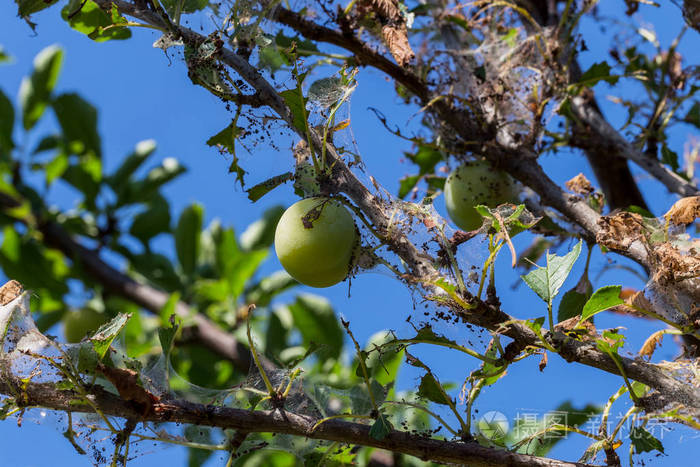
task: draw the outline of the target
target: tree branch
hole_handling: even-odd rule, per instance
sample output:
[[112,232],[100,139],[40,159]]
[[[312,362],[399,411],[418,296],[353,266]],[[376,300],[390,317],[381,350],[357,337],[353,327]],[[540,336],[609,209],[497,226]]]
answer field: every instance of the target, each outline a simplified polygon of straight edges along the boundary
[[685,197],[700,194],[700,189],[672,171],[657,159],[650,157],[637,149],[623,138],[603,117],[600,113],[595,111],[587,102],[586,98],[582,96],[577,96],[571,99],[571,108],[574,114],[592,135],[577,142],[578,146],[583,148],[598,147],[611,153],[630,160],[634,162],[664,185],[670,191]]
[[[588,464],[562,461],[511,452],[482,446],[476,442],[446,441],[429,438],[423,435],[393,430],[381,441],[370,436],[370,426],[337,420],[327,420],[314,429],[318,419],[282,410],[256,411],[199,404],[182,400],[172,400],[155,403],[149,414],[143,415],[132,403],[106,391],[101,386],[93,386],[90,390],[95,404],[104,414],[142,422],[158,422],[181,423],[238,430],[251,433],[277,433],[294,435],[307,438],[340,442],[384,449],[417,457],[423,460],[447,463],[467,464],[473,467],[502,466],[517,467],[589,467]],[[12,380],[4,378],[0,380],[0,394],[13,395],[21,388],[22,400],[15,401],[25,407],[39,407],[68,412],[94,413],[94,409],[72,391],[58,390],[52,383],[24,383],[16,378]]]

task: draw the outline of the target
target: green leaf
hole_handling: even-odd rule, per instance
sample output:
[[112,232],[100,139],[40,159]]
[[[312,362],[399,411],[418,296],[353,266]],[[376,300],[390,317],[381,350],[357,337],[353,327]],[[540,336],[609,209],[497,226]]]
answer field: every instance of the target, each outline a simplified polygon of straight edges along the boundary
[[235,154],[235,139],[242,134],[243,129],[235,125],[235,121],[232,121],[230,124],[218,133],[208,139],[205,143],[209,146],[215,146],[231,154]]
[[320,51],[319,50],[314,42],[303,38],[299,36],[290,37],[285,35],[282,31],[279,31],[275,38],[276,45],[285,49],[291,48],[292,44],[295,43],[297,48],[297,52],[299,56],[309,56]]
[[291,64],[285,54],[281,51],[276,46],[272,45],[273,46],[260,47],[258,54],[259,59],[258,68],[267,69],[274,73],[284,66]]
[[137,272],[150,281],[168,291],[173,291],[181,289],[182,285],[178,276],[175,271],[171,262],[168,258],[162,255],[154,253],[142,253],[144,254],[133,255],[129,257],[131,267]]
[[8,63],[12,61],[12,56],[10,56],[2,45],[0,45],[0,64]]
[[592,286],[588,277],[587,271],[585,271],[575,287],[565,293],[559,305],[557,321],[561,322],[579,315],[581,314],[584,306],[593,293]]
[[517,419],[514,427],[508,434],[507,444],[517,447],[516,452],[539,456],[546,456],[558,443],[567,438],[567,432],[563,430],[554,430],[550,428],[556,425],[563,425],[571,427],[579,427],[592,418],[595,414],[600,412],[600,406],[588,405],[582,408],[575,408],[569,400],[558,406],[552,411],[541,417],[533,418],[522,417]]
[[664,448],[661,442],[644,428],[640,426],[634,426],[630,432],[630,440],[636,453],[638,454],[655,450],[664,453]]
[[265,352],[269,357],[278,358],[282,351],[283,351],[289,346],[287,341],[292,327],[293,321],[290,311],[285,307],[278,307],[270,314],[267,320],[267,325],[265,337]]
[[432,147],[419,144],[416,153],[403,152],[409,159],[419,166],[419,175],[423,175],[435,172],[435,166],[444,159],[443,153]]
[[696,128],[700,129],[700,102],[694,102],[692,106],[686,114],[683,120],[687,123],[694,125]]
[[274,297],[281,293],[298,284],[299,283],[284,270],[280,270],[264,278],[247,290],[245,294],[245,303],[254,303],[259,307],[267,306]]
[[62,9],[61,15],[64,20],[68,22],[73,29],[86,35],[91,39],[100,42],[106,41],[114,39],[119,40],[127,39],[131,37],[131,32],[127,27],[119,26],[127,21],[120,15],[114,4],[109,12],[103,10],[92,0],[87,0],[82,6],[79,11],[75,14],[76,9],[71,7],[70,3]]
[[369,436],[375,439],[380,441],[384,439],[393,429],[393,427],[387,418],[385,414],[381,413],[379,415],[370,429]]
[[168,298],[166,302],[159,311],[159,315],[161,320],[162,325],[167,327],[167,325],[176,313],[176,308],[181,296],[179,291],[174,291]]
[[55,87],[60,72],[63,59],[63,51],[58,45],[52,45],[42,50],[34,59],[34,68],[31,76],[25,77],[22,81],[19,92],[20,105],[22,110],[22,122],[25,130],[32,129],[42,115],[46,107],[49,102],[51,93]]
[[625,336],[619,333],[615,330],[604,330],[601,338],[596,340],[596,346],[600,351],[608,353],[611,357],[619,359],[618,350],[625,344]]
[[451,401],[446,395],[446,392],[441,388],[440,384],[431,373],[426,373],[422,378],[418,390],[418,395],[435,403],[443,405],[449,405]]
[[85,195],[85,201],[89,209],[94,209],[96,197],[100,189],[101,175],[101,161],[95,155],[87,155],[79,160],[77,164],[68,166],[61,175],[62,178]]
[[[470,374],[470,379],[483,379],[483,386],[489,386],[495,383],[506,374],[505,367],[504,365],[496,365],[485,361],[480,368]],[[489,343],[485,356],[495,360],[499,360],[499,353],[500,341],[497,335]],[[540,329],[544,319],[543,317],[539,324]]]
[[476,211],[483,217],[490,220],[492,228],[497,232],[501,231],[503,227],[499,218],[502,219],[506,229],[510,237],[514,237],[515,235],[533,227],[541,220],[541,217],[536,217],[526,209],[525,204],[516,205],[508,204],[492,209],[484,205],[479,205],[475,206]]
[[574,317],[580,315],[586,302],[587,302],[591,294],[579,293],[575,287],[565,293],[560,303],[558,311],[557,322],[561,322]]
[[47,249],[33,238],[28,236],[21,236],[13,226],[9,225],[4,228],[2,235],[2,245],[0,249],[0,266],[5,275],[17,280],[30,290],[47,289],[55,296],[61,296],[69,291],[66,280],[69,270],[62,255],[54,250]]
[[416,185],[420,179],[420,175],[415,175],[411,176],[406,176],[399,180],[399,190],[398,194],[399,198],[405,198]]
[[192,204],[181,213],[175,232],[175,244],[178,260],[184,274],[190,276],[194,273],[200,249],[200,240],[204,214],[203,207],[197,204]]
[[77,368],[80,373],[93,373],[99,362],[100,358],[94,347],[90,341],[85,341],[81,342],[77,350],[77,356],[73,356],[73,360],[77,362]]
[[163,354],[167,359],[170,355],[174,345],[175,337],[179,327],[179,323],[178,325],[177,322],[168,327],[158,329],[158,334],[159,340]]
[[344,333],[330,303],[325,298],[310,294],[299,294],[294,302],[288,306],[294,320],[294,324],[301,334],[304,346],[308,346],[312,342],[322,346],[317,354],[320,362],[329,359],[336,359],[340,357],[343,344]]
[[539,267],[526,275],[521,277],[532,290],[550,306],[569,274],[581,251],[582,241],[579,241],[570,252],[565,255],[560,257],[555,254],[546,253],[547,263],[546,267]]
[[416,342],[425,343],[450,344],[456,344],[456,342],[445,337],[440,335],[435,334],[431,326],[425,325],[417,331],[416,336],[407,340]]
[[120,313],[114,318],[100,327],[95,334],[90,337],[94,349],[100,359],[104,358],[112,343],[116,337],[125,327],[130,317],[129,314]]
[[136,215],[129,229],[129,233],[138,239],[146,246],[150,239],[161,233],[169,232],[171,218],[169,210],[169,205],[166,199],[160,195],[155,195],[150,201],[146,210]]
[[[188,425],[185,429],[185,436],[188,441],[194,442],[203,445],[208,445],[212,443],[211,431],[210,427],[206,427],[194,425]],[[201,467],[213,455],[214,451],[206,449],[189,448],[187,463],[188,467]]]
[[261,249],[244,252],[240,251],[236,242],[235,235],[232,229],[224,229],[218,233],[215,237],[216,252],[215,253],[217,270],[228,286],[228,295],[235,298],[241,295],[246,284],[255,273],[263,260],[268,256],[268,249]]
[[277,224],[280,218],[285,211],[283,207],[279,206],[275,206],[266,210],[261,219],[258,220],[249,225],[241,235],[239,241],[241,249],[247,251],[263,248],[268,248],[272,245]]
[[679,169],[678,157],[677,153],[673,151],[664,143],[661,148],[662,162],[668,165],[675,171]]
[[294,174],[291,172],[287,172],[283,174],[275,176],[256,185],[247,190],[249,200],[255,202],[275,188],[284,183],[289,181],[294,180]]
[[69,167],[69,156],[63,152],[59,152],[51,161],[46,164],[45,169],[46,184],[49,186],[58,178],[62,176]]
[[52,102],[52,106],[63,132],[63,136],[71,152],[80,155],[91,153],[99,158],[101,157],[101,142],[97,127],[97,120],[98,116],[96,108],[75,93],[61,94]]
[[624,301],[619,297],[622,286],[603,286],[595,292],[583,307],[581,321],[585,320],[598,313],[618,305],[624,304]]
[[170,16],[174,16],[177,10],[179,4],[181,4],[181,8],[180,13],[189,14],[201,10],[205,8],[209,5],[209,0],[184,0],[184,2],[181,0],[161,0],[161,4],[162,4],[166,11]]
[[602,80],[607,82],[612,85],[616,84],[620,76],[614,76],[610,74],[611,68],[607,62],[604,61],[593,64],[586,72],[584,72],[577,84],[587,86],[592,86]]
[[365,351],[367,355],[365,363],[369,370],[369,376],[381,385],[387,386],[395,384],[399,369],[404,358],[404,354],[403,347],[397,344],[392,344],[394,337],[389,331],[380,331],[371,336],[365,347]]
[[32,155],[35,155],[41,152],[53,150],[57,149],[63,145],[64,141],[62,135],[58,134],[54,134],[43,137],[32,152]]
[[293,126],[300,132],[306,132],[306,114],[305,110],[307,99],[301,97],[299,89],[291,89],[280,92],[279,95],[284,99],[292,114],[293,118]]
[[15,116],[14,113],[14,108],[9,98],[0,90],[0,156],[9,156],[11,150],[15,147],[12,136]]
[[51,6],[57,2],[57,0],[15,0],[18,6],[18,16],[23,17],[27,17],[33,14],[43,10]]
[[176,158],[164,158],[161,165],[150,170],[145,178],[131,183],[125,183],[121,189],[117,188],[118,199],[117,206],[120,206],[137,202],[145,202],[157,193],[160,187],[174,179],[186,171]]
[[130,179],[134,173],[156,149],[156,144],[154,140],[145,140],[138,143],[135,147],[133,152],[126,157],[118,168],[109,176],[105,178],[107,182],[115,191],[119,191]]

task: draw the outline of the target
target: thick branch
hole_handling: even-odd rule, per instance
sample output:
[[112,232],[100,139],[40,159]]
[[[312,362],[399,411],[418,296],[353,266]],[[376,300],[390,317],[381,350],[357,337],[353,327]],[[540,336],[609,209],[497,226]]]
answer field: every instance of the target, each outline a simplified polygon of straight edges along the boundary
[[[588,464],[562,461],[516,453],[482,446],[476,442],[443,441],[416,434],[394,430],[380,441],[369,435],[370,426],[337,420],[329,420],[313,429],[318,419],[281,410],[265,411],[254,411],[198,404],[181,400],[156,403],[148,415],[144,416],[133,404],[96,386],[91,391],[94,396],[94,402],[104,414],[139,421],[182,423],[231,429],[254,433],[274,433],[289,434],[308,438],[380,448],[417,457],[421,459],[444,463],[467,464],[473,467],[501,466],[544,467],[587,467]],[[77,402],[81,399],[74,392],[57,390],[51,383],[29,383],[23,391],[23,406],[40,407],[69,412],[94,412],[88,404]],[[0,379],[0,392],[9,395],[15,394],[22,385],[21,381],[10,381]]]
[[592,106],[588,105],[586,98],[582,96],[578,96],[571,99],[571,108],[574,114],[587,128],[592,134],[590,138],[582,139],[579,143],[584,149],[590,146],[596,146],[600,148],[606,148],[609,152],[633,161],[663,184],[670,191],[685,197],[700,194],[700,190],[695,186],[663,165],[658,159],[650,157],[637,149],[623,138]]

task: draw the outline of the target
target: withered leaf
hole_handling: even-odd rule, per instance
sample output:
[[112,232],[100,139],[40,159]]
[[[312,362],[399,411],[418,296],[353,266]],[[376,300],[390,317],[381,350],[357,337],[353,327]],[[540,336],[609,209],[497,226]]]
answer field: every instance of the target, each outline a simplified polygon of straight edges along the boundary
[[398,64],[406,67],[415,56],[415,55],[409,43],[407,29],[405,20],[399,8],[399,4],[397,0],[365,0],[362,10],[368,9],[374,12],[378,17],[382,25],[382,36],[390,52]]
[[652,270],[653,274],[653,280],[663,285],[683,280],[689,278],[700,276],[700,257],[692,254],[684,254],[670,243],[663,243],[656,246],[651,252],[653,257],[654,263]]
[[657,346],[660,346],[664,333],[663,331],[657,331],[647,338],[639,352],[639,355],[650,359],[655,351]]
[[640,214],[622,211],[615,214],[607,216],[602,216],[598,221],[598,225],[601,229],[596,235],[596,242],[614,250],[627,250],[632,243],[639,239],[643,238],[643,219]]
[[415,55],[409,43],[408,39],[406,26],[403,24],[399,24],[393,25],[389,24],[382,27],[382,35],[393,57],[400,66],[407,66],[415,56]]
[[108,380],[114,385],[120,395],[123,399],[137,403],[142,407],[145,414],[150,413],[154,403],[159,401],[159,398],[148,391],[140,384],[138,372],[130,369],[108,367],[100,362],[96,369]]
[[18,281],[14,280],[10,280],[3,285],[0,289],[0,305],[5,305],[11,302],[23,292],[23,287]]
[[587,195],[593,193],[595,190],[588,179],[581,173],[580,173],[565,183],[568,190],[580,195]]
[[664,216],[666,220],[676,225],[690,224],[695,221],[695,219],[700,218],[700,196],[692,196],[683,198],[677,201]]

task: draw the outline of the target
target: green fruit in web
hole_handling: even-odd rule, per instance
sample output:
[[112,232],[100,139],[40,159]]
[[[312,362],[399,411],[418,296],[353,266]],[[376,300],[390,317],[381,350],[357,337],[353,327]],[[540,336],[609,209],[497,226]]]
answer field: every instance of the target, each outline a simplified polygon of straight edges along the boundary
[[345,279],[349,273],[354,250],[358,241],[358,234],[352,217],[348,210],[337,201],[324,197],[314,197],[301,200],[288,208],[280,218],[275,234],[275,249],[281,264],[290,275],[302,284],[319,288],[331,286]]
[[86,335],[92,334],[97,331],[99,327],[108,321],[108,316],[89,308],[85,308],[75,311],[69,312],[64,319],[64,335],[67,342],[72,343],[80,342]]
[[466,163],[454,170],[447,178],[444,189],[446,209],[453,222],[460,228],[466,231],[470,231],[480,228],[484,222],[480,214],[476,211],[475,206],[480,205],[485,205],[492,208],[504,203],[513,202],[516,198],[515,188],[512,179],[505,173],[494,169],[487,163],[478,161]]

